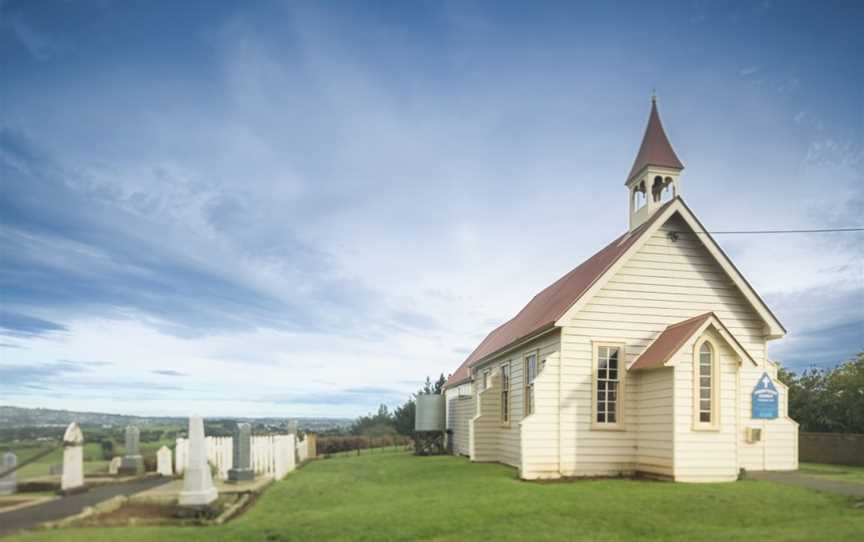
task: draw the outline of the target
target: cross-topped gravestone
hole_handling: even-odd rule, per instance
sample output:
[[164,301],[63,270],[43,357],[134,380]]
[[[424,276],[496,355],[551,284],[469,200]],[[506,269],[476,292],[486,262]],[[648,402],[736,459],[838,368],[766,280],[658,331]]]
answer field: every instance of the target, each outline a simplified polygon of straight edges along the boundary
[[228,480],[232,482],[254,480],[254,472],[251,468],[251,427],[249,423],[238,423],[234,429],[232,454],[233,456],[233,466],[228,472]]
[[119,473],[125,475],[136,475],[142,473],[144,470],[143,458],[140,453],[139,446],[140,430],[136,427],[131,425],[126,427],[125,436],[125,447],[126,451],[121,463]]
[[[0,495],[5,495],[14,494],[17,490],[17,481],[15,472],[11,472],[11,473],[0,478]],[[0,473],[6,472],[14,469],[17,465],[17,456],[11,452],[6,452],[2,457],[2,463],[0,463]]]

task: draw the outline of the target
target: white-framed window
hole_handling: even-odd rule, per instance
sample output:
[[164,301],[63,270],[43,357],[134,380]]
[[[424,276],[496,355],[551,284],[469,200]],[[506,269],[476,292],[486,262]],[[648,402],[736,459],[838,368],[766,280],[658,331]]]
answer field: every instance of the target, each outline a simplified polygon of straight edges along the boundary
[[719,420],[717,411],[718,399],[718,356],[716,348],[709,339],[696,342],[694,353],[694,428],[699,429],[717,429]]
[[500,406],[501,410],[500,415],[500,419],[503,424],[508,424],[510,419],[510,403],[509,399],[510,385],[510,362],[508,361],[501,365],[501,381],[502,387],[500,401]]
[[483,371],[482,378],[482,389],[485,390],[489,388],[490,386],[491,370],[487,369]]
[[524,391],[524,415],[528,416],[534,413],[535,404],[534,381],[539,372],[540,366],[538,359],[539,351],[533,351],[524,356],[524,380],[525,384]]
[[596,428],[608,428],[613,429],[620,428],[623,423],[623,398],[625,371],[624,345],[616,343],[594,342],[593,383],[593,413],[592,426]]

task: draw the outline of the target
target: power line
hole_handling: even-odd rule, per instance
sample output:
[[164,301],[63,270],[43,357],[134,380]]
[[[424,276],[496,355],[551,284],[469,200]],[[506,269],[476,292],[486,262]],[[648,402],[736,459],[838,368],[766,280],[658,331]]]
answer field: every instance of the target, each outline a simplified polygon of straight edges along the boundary
[[816,229],[789,229],[767,230],[741,230],[735,231],[731,230],[727,231],[696,231],[686,232],[682,231],[673,233],[681,234],[688,233],[717,235],[718,234],[789,234],[812,233],[825,233],[848,232],[859,232],[864,231],[864,227],[858,227],[854,228],[838,228]]

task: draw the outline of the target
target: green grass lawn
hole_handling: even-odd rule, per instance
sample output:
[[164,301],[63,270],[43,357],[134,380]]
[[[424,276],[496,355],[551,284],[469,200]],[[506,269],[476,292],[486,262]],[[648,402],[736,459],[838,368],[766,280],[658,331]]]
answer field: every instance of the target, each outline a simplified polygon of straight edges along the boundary
[[813,463],[800,463],[799,470],[801,473],[820,478],[853,482],[864,483],[864,467]]
[[716,540],[860,540],[864,527],[864,511],[843,497],[758,481],[697,485],[625,480],[601,480],[542,484],[519,481],[513,469],[495,464],[473,464],[460,457],[423,457],[391,453],[348,457],[315,461],[270,487],[248,513],[224,526],[199,528],[139,527],[104,529],[72,529],[29,533],[8,540],[15,541],[99,542],[104,541],[221,541],[358,540],[426,540],[449,541],[472,540]]

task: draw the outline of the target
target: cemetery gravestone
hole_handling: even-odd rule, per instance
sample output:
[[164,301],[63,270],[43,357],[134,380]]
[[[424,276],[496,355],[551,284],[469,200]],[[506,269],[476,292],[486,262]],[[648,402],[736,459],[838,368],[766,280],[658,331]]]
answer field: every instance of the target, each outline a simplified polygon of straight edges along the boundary
[[235,428],[233,438],[232,460],[233,466],[228,472],[228,480],[233,482],[254,480],[254,472],[251,467],[251,426],[247,423],[238,423]]
[[172,459],[171,451],[166,446],[162,446],[157,452],[157,473],[163,476],[173,476]]
[[122,457],[116,455],[110,462],[108,467],[108,471],[110,475],[117,475],[121,466],[122,462]]
[[125,445],[126,451],[123,457],[119,473],[125,475],[136,475],[144,472],[144,467],[143,458],[139,450],[139,446],[140,430],[136,427],[131,425],[126,427],[125,436]]
[[[17,481],[15,472],[11,472],[11,473],[1,478],[0,479],[0,495],[7,495],[14,494],[17,490]],[[11,452],[6,452],[2,458],[2,463],[0,463],[0,473],[8,471],[15,468],[17,465],[17,456]]]
[[183,488],[179,495],[179,506],[184,507],[192,507],[199,508],[204,507],[216,500],[218,493],[212,482],[212,475],[207,460],[207,453],[204,433],[203,418],[195,416],[189,418],[188,463],[185,470]]
[[83,434],[79,426],[76,422],[71,422],[64,433],[63,442],[63,466],[61,478],[61,490],[65,492],[72,492],[80,489],[84,487],[83,467]]

